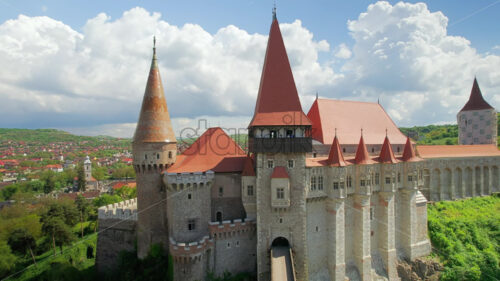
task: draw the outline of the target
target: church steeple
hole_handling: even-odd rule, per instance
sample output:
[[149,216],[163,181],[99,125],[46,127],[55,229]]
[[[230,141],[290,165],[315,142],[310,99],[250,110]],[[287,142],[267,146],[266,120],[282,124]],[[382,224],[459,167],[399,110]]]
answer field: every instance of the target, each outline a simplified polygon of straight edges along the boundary
[[154,37],[153,55],[148,79],[144,95],[140,114],[133,140],[134,143],[166,142],[171,143],[175,143],[176,141],[171,122],[166,102],[158,65],[156,51],[156,40]]

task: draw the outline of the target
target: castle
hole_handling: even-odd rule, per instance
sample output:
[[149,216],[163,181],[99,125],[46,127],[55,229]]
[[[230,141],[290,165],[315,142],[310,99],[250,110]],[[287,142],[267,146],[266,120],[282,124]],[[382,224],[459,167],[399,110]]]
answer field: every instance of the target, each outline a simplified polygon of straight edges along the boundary
[[[113,267],[121,250],[133,250],[136,239],[138,257],[145,257],[153,244],[160,243],[172,255],[174,280],[204,280],[208,271],[220,275],[224,272],[251,272],[260,280],[339,280],[399,280],[396,266],[398,259],[412,260],[430,253],[431,247],[427,232],[427,201],[449,200],[490,194],[499,191],[500,152],[490,139],[484,146],[477,144],[482,138],[471,142],[467,130],[478,117],[490,118],[492,114],[473,113],[485,109],[479,98],[484,101],[475,80],[469,103],[480,107],[467,106],[458,114],[461,146],[415,146],[411,139],[403,135],[378,103],[317,99],[306,115],[302,109],[277,19],[274,13],[254,115],[248,127],[248,154],[220,128],[210,128],[179,156],[162,85],[155,48],[140,115],[133,141],[133,163],[137,176],[138,198],[100,208],[97,265],[100,271]],[[483,132],[496,133],[496,122],[481,122]]]

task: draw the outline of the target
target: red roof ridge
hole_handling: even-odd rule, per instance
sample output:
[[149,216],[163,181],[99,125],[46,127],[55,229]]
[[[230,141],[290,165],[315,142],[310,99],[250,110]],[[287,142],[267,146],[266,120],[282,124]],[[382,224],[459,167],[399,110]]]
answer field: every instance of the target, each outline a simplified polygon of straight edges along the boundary
[[277,19],[274,18],[270,29],[265,57],[254,114],[249,126],[290,125],[303,125],[310,126],[311,122],[303,112],[290,64]]
[[421,161],[422,159],[416,156],[416,153],[409,137],[407,137],[407,141],[405,145],[403,154],[402,159],[402,160],[406,162],[410,162]]
[[354,160],[355,164],[369,164],[376,163],[370,157],[367,150],[366,146],[364,142],[363,135],[361,135],[361,136],[356,153],[355,159]]
[[474,80],[469,99],[462,109],[461,108],[460,112],[465,111],[475,110],[490,109],[494,109],[489,103],[485,101],[478,84],[476,77],[475,76]]
[[254,168],[254,164],[252,159],[250,156],[246,156],[248,157],[245,159],[244,168],[243,166],[242,176],[256,176],[255,170]]
[[331,166],[338,166],[342,167],[347,165],[344,159],[339,142],[339,141],[336,135],[335,136],[332,145],[330,149],[329,158],[328,156],[327,163]]
[[397,161],[394,155],[388,136],[386,136],[383,143],[381,151],[380,150],[379,161],[382,163],[397,163]]
[[281,166],[276,166],[273,171],[271,178],[289,178],[288,172],[286,171],[285,167]]

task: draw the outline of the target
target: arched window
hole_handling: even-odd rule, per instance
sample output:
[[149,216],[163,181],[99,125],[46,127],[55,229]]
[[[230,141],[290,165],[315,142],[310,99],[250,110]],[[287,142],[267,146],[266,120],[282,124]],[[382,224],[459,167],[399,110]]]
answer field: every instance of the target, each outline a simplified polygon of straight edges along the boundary
[[168,158],[171,159],[172,157],[172,151],[169,151],[168,154]]

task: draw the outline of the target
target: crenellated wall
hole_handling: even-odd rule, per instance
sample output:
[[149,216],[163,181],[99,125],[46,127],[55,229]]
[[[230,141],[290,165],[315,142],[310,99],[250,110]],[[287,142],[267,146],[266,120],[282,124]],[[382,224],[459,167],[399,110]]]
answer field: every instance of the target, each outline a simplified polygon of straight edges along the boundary
[[134,251],[137,232],[137,199],[132,199],[121,202],[101,207],[98,210],[98,230],[96,264],[98,271],[102,272],[115,268],[121,251]]

